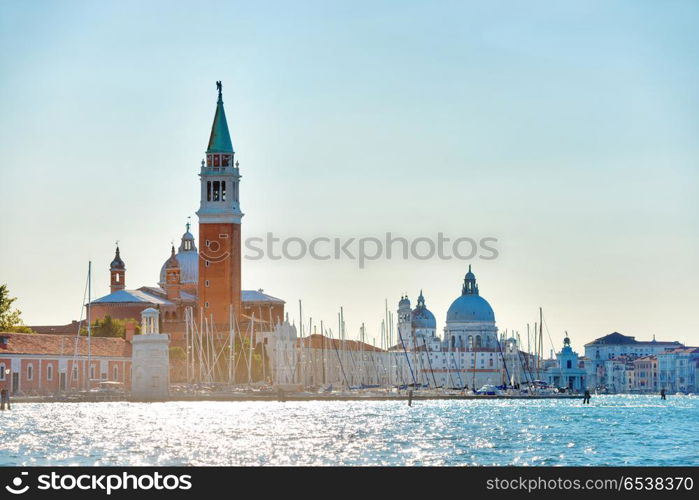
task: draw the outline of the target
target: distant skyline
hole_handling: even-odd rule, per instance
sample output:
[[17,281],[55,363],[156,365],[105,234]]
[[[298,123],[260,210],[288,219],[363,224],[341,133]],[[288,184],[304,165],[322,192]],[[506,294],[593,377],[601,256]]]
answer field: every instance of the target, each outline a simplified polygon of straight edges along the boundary
[[377,341],[386,298],[391,312],[406,291],[414,303],[421,288],[441,332],[450,303],[459,296],[467,265],[472,264],[482,295],[492,304],[499,329],[524,333],[542,306],[555,350],[559,349],[566,329],[579,353],[583,344],[614,331],[649,341],[653,336],[699,346],[699,288],[699,67],[699,3],[690,1],[532,2],[263,2],[0,2],[0,202],[3,238],[0,247],[0,283],[7,283],[26,324],[63,324],[80,317],[88,260],[93,261],[93,298],[108,294],[108,267],[119,239],[128,288],[157,284],[159,270],[191,215],[195,237],[199,189],[198,172],[214,114],[217,80],[222,80],[228,121],[242,176],[243,237],[379,237],[388,232],[401,237],[497,237],[497,260],[375,260],[362,269],[350,261],[243,260],[243,286],[284,299],[292,319],[298,316],[298,300],[303,299],[304,316],[337,329],[337,313],[343,305],[350,338],[357,338],[362,321],[367,325],[367,339]]

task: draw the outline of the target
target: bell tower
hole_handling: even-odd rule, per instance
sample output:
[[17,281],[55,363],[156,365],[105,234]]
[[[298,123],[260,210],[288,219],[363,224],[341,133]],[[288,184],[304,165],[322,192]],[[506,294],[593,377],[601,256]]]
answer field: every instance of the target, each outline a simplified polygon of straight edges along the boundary
[[166,271],[166,280],[164,286],[168,300],[180,299],[181,277],[181,269],[175,253],[174,244],[171,249],[171,255],[165,265]]
[[239,198],[239,165],[234,156],[234,151],[229,132],[222,99],[222,83],[217,81],[218,96],[216,109],[206,154],[206,160],[202,160],[200,172],[200,207],[196,213],[199,220],[199,232],[198,295],[199,307],[206,319],[213,322],[219,330],[229,328],[230,309],[232,305],[234,315],[239,318],[241,313],[241,220],[244,214],[240,211]]
[[117,291],[125,289],[125,264],[121,258],[119,248],[117,244],[114,258],[110,265],[110,292],[113,293]]

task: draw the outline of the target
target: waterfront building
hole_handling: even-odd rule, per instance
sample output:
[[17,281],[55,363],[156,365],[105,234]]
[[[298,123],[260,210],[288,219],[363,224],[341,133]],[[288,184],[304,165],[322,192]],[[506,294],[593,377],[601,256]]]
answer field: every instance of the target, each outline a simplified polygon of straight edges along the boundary
[[699,391],[699,347],[684,347],[658,354],[658,389],[664,389],[669,392],[677,392],[694,393]]
[[436,323],[434,315],[426,308],[424,296],[420,292],[416,309],[411,310],[408,297],[401,297],[398,309],[398,330],[399,342],[389,350],[395,354],[391,366],[395,366],[398,373],[407,371],[414,383],[434,387],[465,388],[477,389],[487,384],[528,385],[538,376],[532,368],[537,365],[536,358],[522,351],[516,338],[498,334],[493,308],[481,295],[475,275],[470,266],[462,284],[461,294],[449,306],[442,339],[436,336]]
[[654,354],[649,356],[644,356],[633,360],[633,381],[632,392],[658,392],[658,365],[657,358]]
[[0,388],[9,390],[12,395],[45,395],[84,390],[97,387],[101,381],[118,382],[128,389],[131,382],[131,343],[125,339],[100,337],[91,338],[89,342],[86,337],[77,335],[0,333]]
[[332,386],[338,388],[342,387],[403,385],[409,383],[409,375],[406,363],[391,352],[357,340],[341,340],[318,334],[313,334],[298,340],[297,345],[299,365],[299,383],[308,386]]
[[[617,382],[612,382],[613,370],[622,371],[620,366],[608,363],[611,359],[627,356],[632,359],[644,356],[655,355],[684,346],[676,341],[658,341],[654,338],[650,341],[637,341],[633,336],[626,336],[617,331],[597,339],[585,345],[585,356],[589,361],[586,365],[588,387],[608,388],[612,385],[619,386]],[[625,365],[623,371],[627,371]],[[627,384],[626,380],[623,385]]]
[[[602,363],[600,373],[603,375],[604,385],[600,388],[611,393],[624,393],[629,392],[633,389],[634,379],[634,356],[621,355],[621,356],[606,360]],[[594,386],[588,387],[593,389]]]
[[545,374],[545,380],[549,385],[578,392],[582,392],[587,388],[586,381],[586,373],[583,361],[579,359],[578,353],[572,350],[570,338],[566,336],[563,342],[563,347],[560,352],[556,354],[556,361],[553,366],[546,369]]

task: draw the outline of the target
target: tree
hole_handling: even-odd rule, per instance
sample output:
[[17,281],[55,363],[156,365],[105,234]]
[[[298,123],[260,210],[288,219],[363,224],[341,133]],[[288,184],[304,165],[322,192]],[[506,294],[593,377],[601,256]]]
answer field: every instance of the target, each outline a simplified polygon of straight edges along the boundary
[[[123,338],[125,337],[126,323],[129,321],[133,321],[135,325],[135,333],[139,334],[140,328],[135,320],[123,319],[124,320],[114,319],[111,316],[107,315],[102,319],[95,320],[92,324],[91,329],[91,336],[96,337],[112,337]],[[81,335],[86,336],[87,334],[87,329],[83,327],[81,330]]]
[[11,332],[32,333],[31,329],[23,324],[21,317],[21,312],[17,309],[12,309],[12,304],[16,301],[16,297],[11,297],[9,290],[6,284],[0,285],[0,331]]

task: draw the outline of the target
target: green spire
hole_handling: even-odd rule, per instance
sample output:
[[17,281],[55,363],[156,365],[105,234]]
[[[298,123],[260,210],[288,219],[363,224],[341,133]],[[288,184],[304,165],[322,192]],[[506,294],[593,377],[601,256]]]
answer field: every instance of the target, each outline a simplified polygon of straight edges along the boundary
[[218,97],[217,106],[207,150],[207,153],[234,153],[233,148],[226,119],[222,97],[222,85],[220,81],[217,81]]

